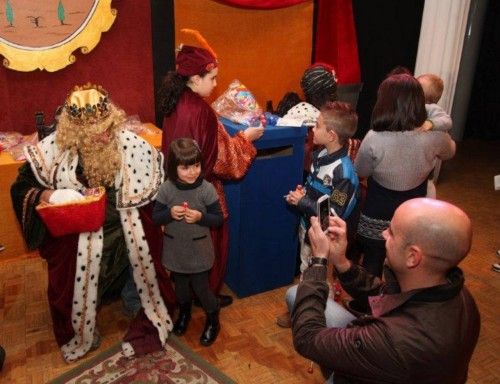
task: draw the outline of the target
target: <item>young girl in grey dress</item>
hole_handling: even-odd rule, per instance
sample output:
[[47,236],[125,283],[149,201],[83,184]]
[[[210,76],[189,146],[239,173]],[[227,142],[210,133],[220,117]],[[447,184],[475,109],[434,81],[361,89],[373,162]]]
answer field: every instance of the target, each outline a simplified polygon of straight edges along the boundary
[[214,261],[214,250],[209,229],[223,224],[223,216],[215,188],[212,184],[203,179],[202,170],[202,155],[195,140],[188,138],[181,138],[173,141],[169,147],[167,157],[167,179],[160,187],[153,213],[153,219],[157,225],[163,225],[164,231],[162,262],[166,269],[170,271],[175,283],[175,290],[180,309],[178,318],[172,331],[178,336],[186,332],[191,316],[191,308],[192,300],[190,286],[199,299],[207,317],[204,330],[200,338],[200,343],[206,346],[211,345],[216,339],[220,329],[218,304],[215,294],[209,289],[209,273]]

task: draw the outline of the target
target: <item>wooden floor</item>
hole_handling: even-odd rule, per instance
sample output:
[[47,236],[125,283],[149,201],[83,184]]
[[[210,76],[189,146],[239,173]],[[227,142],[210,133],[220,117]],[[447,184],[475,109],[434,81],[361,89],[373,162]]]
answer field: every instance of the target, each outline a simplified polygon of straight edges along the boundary
[[[468,383],[500,383],[500,273],[491,271],[491,264],[500,261],[495,252],[500,248],[500,191],[495,192],[493,188],[493,176],[500,173],[500,142],[460,142],[457,157],[443,166],[438,187],[438,197],[453,202],[467,211],[474,223],[474,240],[471,254],[462,264],[466,277],[467,284],[477,301],[482,318],[481,335],[470,366]],[[275,325],[275,317],[285,309],[283,299],[286,287],[243,299],[236,299],[233,305],[221,311],[222,331],[216,343],[208,348],[199,346],[198,340],[203,324],[203,315],[199,307],[195,310],[193,320],[184,341],[207,360],[240,383],[322,383],[323,379],[317,366],[312,374],[306,373],[309,363],[293,351],[290,329],[281,329]],[[7,357],[3,371],[0,375],[0,383],[43,383],[74,367],[63,361],[52,334],[51,321],[45,291],[47,282],[46,265],[34,252],[6,260],[0,255],[0,344],[6,349]],[[99,351],[88,354],[88,358],[119,340],[127,328],[128,320],[121,312],[121,304],[117,302],[102,308],[98,316],[98,326],[104,338]]]

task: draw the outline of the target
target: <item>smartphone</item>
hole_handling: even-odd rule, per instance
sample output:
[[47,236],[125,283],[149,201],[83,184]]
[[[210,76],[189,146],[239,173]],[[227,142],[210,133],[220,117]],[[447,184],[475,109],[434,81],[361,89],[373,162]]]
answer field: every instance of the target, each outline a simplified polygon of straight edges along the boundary
[[321,196],[317,201],[317,216],[323,231],[326,232],[329,226],[330,206],[330,200],[329,196],[325,194],[325,195]]

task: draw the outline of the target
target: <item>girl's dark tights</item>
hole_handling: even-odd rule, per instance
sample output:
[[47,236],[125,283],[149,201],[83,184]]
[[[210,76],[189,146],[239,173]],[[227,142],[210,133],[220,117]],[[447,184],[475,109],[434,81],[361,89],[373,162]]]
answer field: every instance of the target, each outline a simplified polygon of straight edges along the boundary
[[190,288],[190,283],[194,292],[198,298],[205,312],[209,313],[217,310],[218,305],[216,296],[209,287],[209,270],[203,272],[190,274],[173,272],[175,285],[175,291],[177,299],[180,304],[190,302],[192,300]]

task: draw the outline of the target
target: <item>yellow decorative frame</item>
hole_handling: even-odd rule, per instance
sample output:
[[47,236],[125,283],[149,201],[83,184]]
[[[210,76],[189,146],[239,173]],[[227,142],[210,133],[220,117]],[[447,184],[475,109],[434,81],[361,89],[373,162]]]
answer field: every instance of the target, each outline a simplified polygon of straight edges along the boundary
[[72,53],[79,48],[83,54],[89,53],[98,43],[102,33],[108,31],[114,22],[117,14],[117,10],[111,7],[111,0],[97,0],[92,14],[88,19],[85,25],[70,36],[75,36],[54,47],[44,47],[40,49],[36,49],[28,47],[16,46],[0,40],[0,55],[4,56],[3,65],[10,69],[27,72],[38,69],[53,72],[63,68],[75,62],[76,58]]

